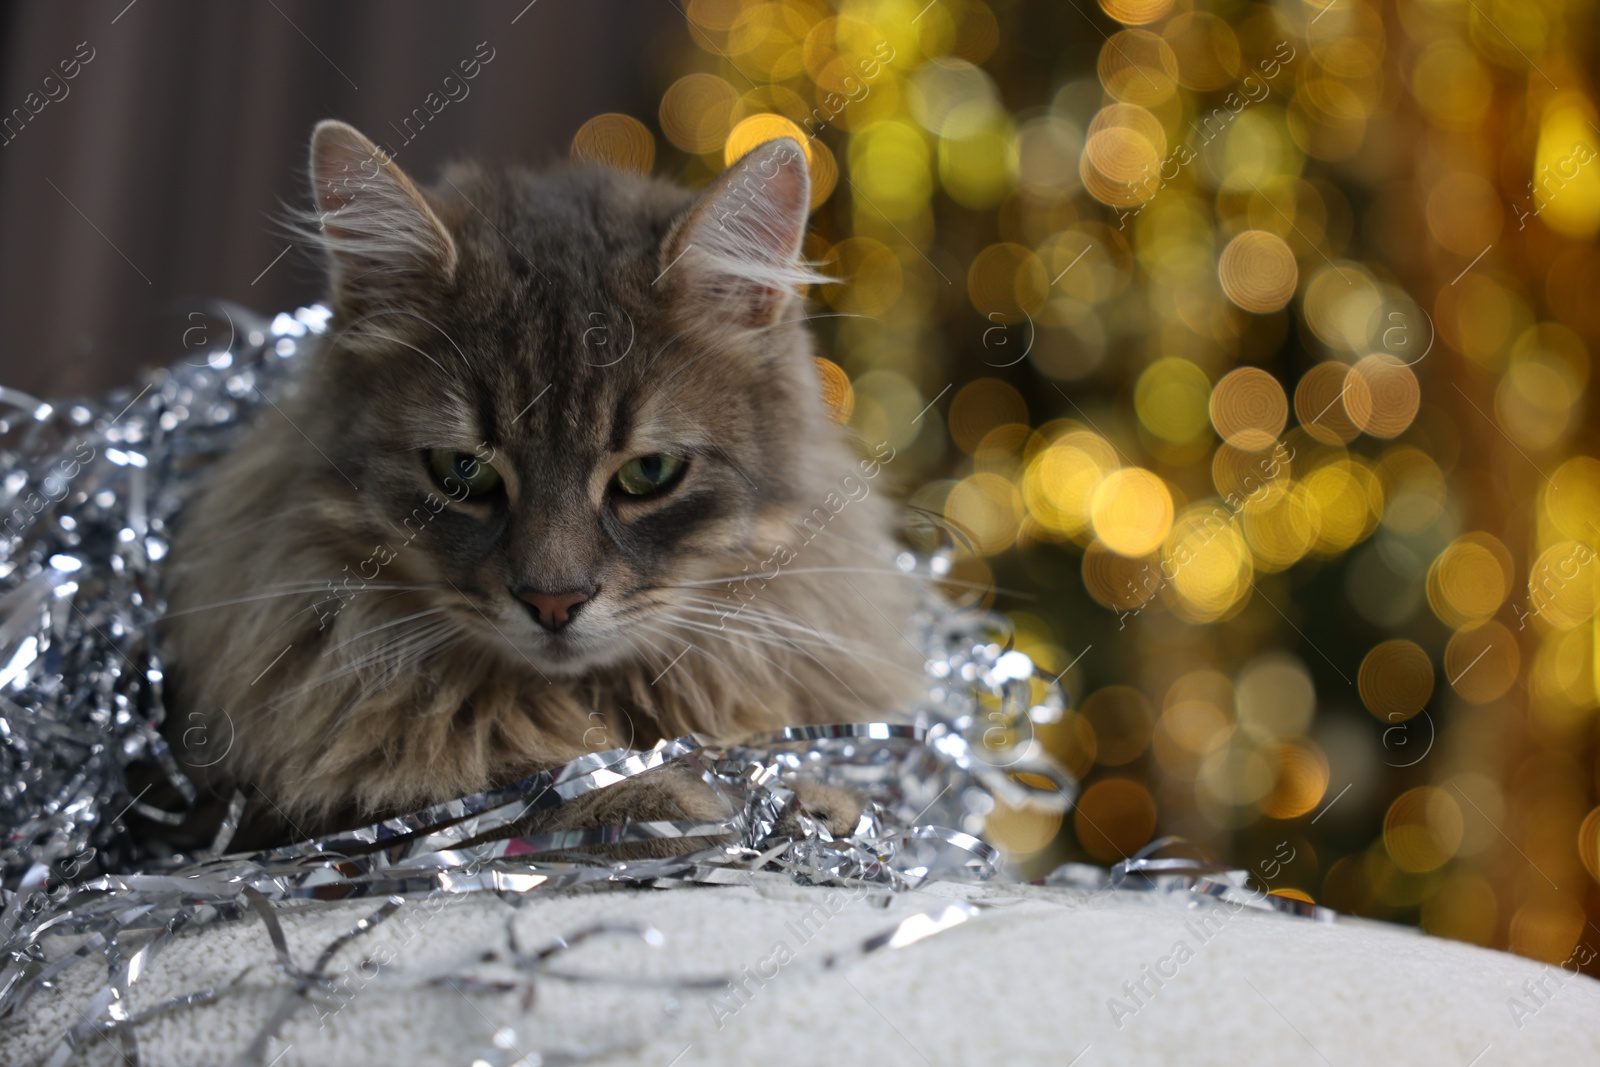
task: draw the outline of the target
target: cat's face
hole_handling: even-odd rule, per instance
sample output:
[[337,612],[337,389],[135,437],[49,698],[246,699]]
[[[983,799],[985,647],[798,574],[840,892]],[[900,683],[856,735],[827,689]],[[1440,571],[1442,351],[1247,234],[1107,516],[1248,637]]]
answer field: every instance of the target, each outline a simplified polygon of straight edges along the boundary
[[440,611],[465,634],[554,678],[680,645],[662,626],[668,612],[715,626],[716,580],[762,558],[808,489],[808,457],[830,430],[792,289],[805,276],[797,261],[809,194],[803,154],[794,142],[776,142],[752,153],[698,201],[671,186],[615,172],[577,171],[541,176],[451,170],[437,192],[421,193],[352,128],[324,123],[314,138],[312,168],[322,231],[334,262],[335,337],[318,370],[319,447],[342,473],[331,491],[351,495],[373,548],[349,570],[359,580],[419,586],[402,601],[408,609]]

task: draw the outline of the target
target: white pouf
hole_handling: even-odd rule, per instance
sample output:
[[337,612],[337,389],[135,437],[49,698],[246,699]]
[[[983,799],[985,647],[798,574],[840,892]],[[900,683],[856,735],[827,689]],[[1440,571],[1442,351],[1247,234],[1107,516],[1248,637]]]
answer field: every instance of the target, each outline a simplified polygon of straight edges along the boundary
[[[502,1064],[539,1051],[612,1048],[599,1062],[668,1066],[778,1064],[1187,1064],[1468,1065],[1600,1063],[1600,982],[1532,961],[1379,924],[1318,922],[1158,894],[938,883],[893,897],[797,887],[765,878],[748,886],[652,890],[531,892],[517,908],[489,893],[411,902],[338,953],[327,973],[342,976],[334,1000],[301,1005],[265,1051],[271,1064],[470,1064],[480,1055]],[[132,1011],[202,987],[225,985],[255,964],[218,1003],[177,1009],[138,1026],[138,1050],[144,1065],[229,1063],[280,1005],[292,983],[278,970],[264,924],[251,918],[181,933],[133,988]],[[93,959],[66,973],[59,996],[45,991],[0,1029],[0,1064],[33,1063],[105,981],[104,967]],[[534,990],[475,987],[463,977],[511,981],[511,931],[524,954],[595,923],[648,924],[664,935],[658,948],[626,929],[588,940],[550,958],[550,967],[600,980],[537,978]],[[320,951],[383,902],[361,901],[287,905],[278,911],[295,964],[310,969]],[[644,979],[738,977],[740,985],[666,992]],[[861,953],[862,943],[919,912],[931,916],[900,927],[908,944]],[[120,1064],[120,1052],[98,1037],[77,1057],[81,1063]]]

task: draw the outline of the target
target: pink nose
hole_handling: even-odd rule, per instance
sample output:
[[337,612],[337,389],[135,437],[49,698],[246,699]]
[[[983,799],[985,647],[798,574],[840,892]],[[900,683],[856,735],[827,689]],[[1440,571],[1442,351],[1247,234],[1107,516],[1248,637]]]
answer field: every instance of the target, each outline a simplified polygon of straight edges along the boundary
[[580,606],[591,598],[591,594],[583,591],[573,591],[557,593],[547,593],[524,587],[514,594],[528,605],[536,621],[548,631],[555,632],[567,625]]

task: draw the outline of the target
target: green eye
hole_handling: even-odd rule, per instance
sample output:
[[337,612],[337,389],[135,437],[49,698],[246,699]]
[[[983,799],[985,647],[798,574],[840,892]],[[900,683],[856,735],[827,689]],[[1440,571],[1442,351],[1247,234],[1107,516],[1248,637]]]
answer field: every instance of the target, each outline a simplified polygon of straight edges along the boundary
[[678,455],[663,453],[637,457],[627,462],[617,473],[616,483],[623,493],[633,496],[648,496],[665,490],[679,477],[686,464],[686,458]]
[[502,485],[501,476],[494,468],[470,452],[435,449],[426,454],[428,465],[435,479],[448,495],[458,500],[483,498],[499,490]]

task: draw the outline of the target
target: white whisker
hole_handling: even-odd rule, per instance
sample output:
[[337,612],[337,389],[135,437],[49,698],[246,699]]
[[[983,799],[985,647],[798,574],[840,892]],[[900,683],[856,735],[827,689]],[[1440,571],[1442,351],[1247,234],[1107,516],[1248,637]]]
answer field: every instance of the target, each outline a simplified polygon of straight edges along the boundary
[[[817,698],[815,692],[773,656],[767,654],[758,647],[744,646],[743,650],[757,657],[789,678],[801,689],[816,702]],[[687,621],[669,614],[664,621],[670,625],[682,625]],[[704,655],[728,669],[726,664],[714,655],[701,649]],[[749,685],[743,686],[747,694],[751,692]],[[742,682],[738,675],[734,674],[734,678]]]
[[[789,639],[757,631],[736,631],[742,638],[772,647],[783,647],[799,653],[815,663],[861,703],[865,703],[855,689],[842,679],[822,660],[809,650]],[[699,632],[722,635],[725,631],[716,627],[679,618],[674,621],[676,625]]]
[[[260,592],[244,596],[165,613],[158,617],[157,621],[190,615],[209,610],[251,602],[312,593],[328,593],[329,595],[312,603],[316,604],[339,598],[337,592],[329,589],[329,579],[319,582],[308,582],[274,592]],[[368,583],[351,596],[373,590],[422,591],[424,586],[414,585]]]
[[326,649],[323,654],[329,656],[364,638],[381,631],[420,618],[442,612],[444,608],[439,605],[417,612],[389,620],[352,635]]

